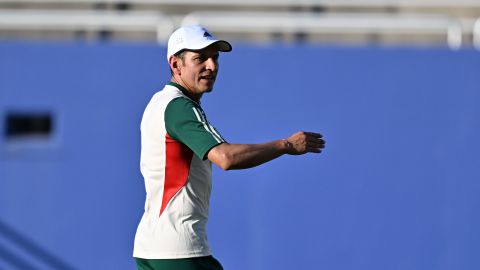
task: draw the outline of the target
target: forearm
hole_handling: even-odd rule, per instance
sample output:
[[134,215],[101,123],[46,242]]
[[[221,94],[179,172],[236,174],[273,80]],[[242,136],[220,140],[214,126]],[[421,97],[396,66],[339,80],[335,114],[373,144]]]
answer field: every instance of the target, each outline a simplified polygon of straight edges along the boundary
[[282,155],[287,153],[288,145],[285,140],[278,140],[261,144],[228,144],[226,143],[219,145],[211,150],[208,155],[209,159],[223,169],[227,170],[234,169],[242,169],[254,167],[279,157]]
[[216,146],[211,149],[208,154],[208,159],[220,167],[225,170],[236,169],[243,169],[257,166],[279,157],[284,154],[296,155],[300,155],[308,153],[320,153],[324,146],[325,142],[322,138],[322,135],[317,133],[300,131],[294,134],[287,139],[279,140],[261,144],[232,144],[224,143]]

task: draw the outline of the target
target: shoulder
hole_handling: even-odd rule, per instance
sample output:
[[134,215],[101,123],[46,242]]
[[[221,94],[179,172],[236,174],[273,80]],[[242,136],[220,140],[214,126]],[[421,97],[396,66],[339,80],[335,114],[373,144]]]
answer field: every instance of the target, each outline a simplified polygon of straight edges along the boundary
[[192,120],[198,121],[202,119],[202,110],[198,104],[191,100],[185,97],[178,97],[171,100],[166,107],[165,112],[165,120],[170,123],[175,122],[180,122]]
[[188,112],[192,112],[194,108],[195,109],[201,109],[199,105],[193,101],[188,98],[180,96],[174,98],[167,104],[166,111],[180,112],[184,111]]
[[173,107],[194,107],[199,108],[200,106],[195,102],[188,98],[184,96],[176,96],[169,102],[168,106]]

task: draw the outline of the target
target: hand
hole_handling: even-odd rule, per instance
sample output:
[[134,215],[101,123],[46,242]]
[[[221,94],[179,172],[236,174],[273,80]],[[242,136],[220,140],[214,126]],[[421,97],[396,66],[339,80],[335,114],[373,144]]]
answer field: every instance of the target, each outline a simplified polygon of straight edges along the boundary
[[299,155],[304,154],[309,152],[316,153],[320,153],[325,146],[325,142],[322,138],[322,135],[318,133],[301,131],[294,134],[285,140],[285,145],[287,149],[287,153],[291,155]]

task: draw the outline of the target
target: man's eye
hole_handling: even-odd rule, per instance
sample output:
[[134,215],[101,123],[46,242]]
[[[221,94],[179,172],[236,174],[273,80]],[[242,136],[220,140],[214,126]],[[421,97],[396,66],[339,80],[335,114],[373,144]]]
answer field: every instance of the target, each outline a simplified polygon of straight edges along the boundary
[[[197,56],[199,57],[195,57],[194,60],[200,62],[204,62],[208,60],[210,58],[207,56]],[[216,55],[211,57],[214,61],[217,61],[219,57],[219,55]]]

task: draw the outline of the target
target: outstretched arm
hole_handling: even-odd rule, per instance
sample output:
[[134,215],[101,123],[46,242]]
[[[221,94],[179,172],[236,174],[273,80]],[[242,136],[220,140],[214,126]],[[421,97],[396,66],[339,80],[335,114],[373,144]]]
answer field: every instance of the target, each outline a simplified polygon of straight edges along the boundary
[[325,142],[322,138],[322,135],[317,133],[300,131],[285,139],[272,141],[267,143],[259,144],[233,144],[223,143],[216,146],[208,152],[208,159],[224,170],[239,169],[243,169],[257,166],[286,154],[295,155],[300,155],[311,152],[312,153],[320,153],[324,147]]

